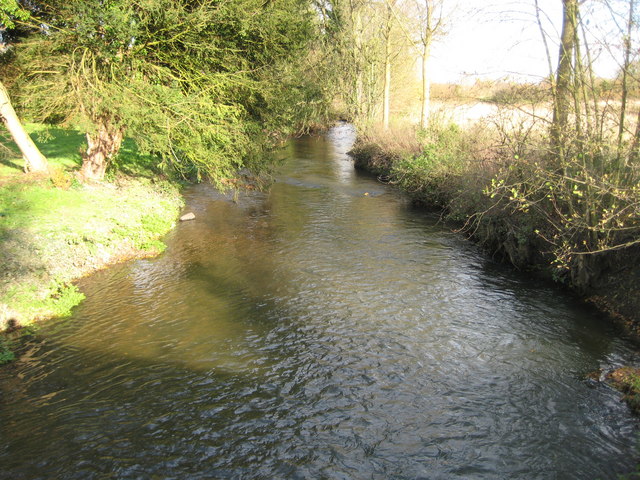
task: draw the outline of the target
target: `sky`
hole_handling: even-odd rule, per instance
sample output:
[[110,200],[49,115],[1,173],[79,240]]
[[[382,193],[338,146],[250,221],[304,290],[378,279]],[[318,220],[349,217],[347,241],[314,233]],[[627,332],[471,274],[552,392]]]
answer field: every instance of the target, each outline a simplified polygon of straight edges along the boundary
[[[524,81],[537,81],[549,74],[549,64],[540,30],[536,21],[534,0],[460,0],[454,13],[449,16],[449,33],[434,45],[431,64],[434,81],[438,83],[453,82],[472,82],[478,78],[489,79],[508,78]],[[605,77],[614,77],[618,69],[617,62],[594,39],[604,36],[602,32],[615,29],[610,12],[602,10],[593,12],[585,10],[584,14],[588,21],[587,27],[594,40],[592,53],[599,58],[596,62],[596,73]],[[552,61],[557,63],[558,41],[562,19],[562,0],[539,0]]]

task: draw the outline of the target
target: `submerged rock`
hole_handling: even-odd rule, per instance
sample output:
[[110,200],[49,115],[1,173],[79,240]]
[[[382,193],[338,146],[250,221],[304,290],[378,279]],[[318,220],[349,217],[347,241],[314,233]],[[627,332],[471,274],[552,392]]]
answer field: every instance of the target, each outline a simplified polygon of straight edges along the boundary
[[186,214],[185,214],[180,217],[180,221],[185,221],[194,220],[195,218],[195,214],[191,212],[190,212]]

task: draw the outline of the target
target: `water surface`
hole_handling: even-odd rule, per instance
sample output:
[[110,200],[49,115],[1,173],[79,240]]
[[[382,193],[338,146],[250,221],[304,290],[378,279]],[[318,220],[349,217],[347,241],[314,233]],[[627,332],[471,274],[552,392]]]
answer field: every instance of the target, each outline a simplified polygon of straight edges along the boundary
[[281,154],[287,158],[269,192],[240,193],[237,203],[202,184],[187,192],[188,209],[196,214],[196,221],[181,224],[167,237],[168,249],[161,257],[127,263],[96,274],[80,283],[88,298],[69,319],[47,322],[28,345],[28,353],[10,368],[0,369],[0,479],[165,479],[257,478],[262,479],[610,479],[635,467],[637,424],[615,391],[584,379],[589,372],[637,361],[631,345],[602,319],[552,287],[492,262],[429,215],[412,208],[400,194],[369,177],[356,174],[347,153],[355,134],[349,125],[342,125],[321,136],[293,140]]

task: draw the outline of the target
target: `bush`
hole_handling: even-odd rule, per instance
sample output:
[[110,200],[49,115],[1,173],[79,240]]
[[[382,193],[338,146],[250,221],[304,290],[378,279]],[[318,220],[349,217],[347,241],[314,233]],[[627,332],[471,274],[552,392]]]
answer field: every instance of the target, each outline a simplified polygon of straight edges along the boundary
[[391,177],[397,182],[416,199],[429,204],[446,207],[454,193],[456,180],[464,171],[467,164],[467,139],[464,132],[455,124],[443,125],[435,125],[426,130],[418,132],[418,138],[422,146],[420,153],[416,155],[405,155],[392,165]]

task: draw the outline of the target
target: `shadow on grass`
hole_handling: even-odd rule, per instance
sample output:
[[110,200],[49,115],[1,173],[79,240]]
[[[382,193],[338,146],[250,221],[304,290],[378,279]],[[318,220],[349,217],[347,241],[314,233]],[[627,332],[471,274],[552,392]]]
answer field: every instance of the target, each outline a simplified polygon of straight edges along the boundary
[[17,163],[14,162],[9,159],[1,157],[0,158],[0,164],[4,165],[12,169],[23,171],[23,167]]
[[[26,129],[36,145],[48,161],[50,165],[62,167],[66,170],[74,170],[82,166],[82,152],[86,147],[85,135],[77,130],[37,124],[28,124]],[[151,154],[140,154],[136,144],[132,139],[125,139],[119,152],[112,160],[108,169],[109,173],[121,173],[127,176],[150,179],[163,175],[158,166],[158,158]],[[0,132],[0,164],[12,169],[23,171],[23,166],[19,150],[6,132]]]
[[13,306],[17,303],[21,303],[36,292],[39,286],[47,285],[49,281],[44,263],[39,253],[39,249],[28,229],[33,221],[32,209],[33,204],[26,191],[21,184],[4,186],[0,191],[0,331],[4,327],[6,322],[13,318]]
[[12,169],[22,170],[22,166],[18,163],[11,160],[20,157],[20,153],[15,145],[5,132],[0,132],[0,164],[4,165]]
[[[74,169],[81,165],[81,161],[80,150],[82,146],[84,138],[78,131],[53,127],[48,127],[40,125],[27,125],[26,129],[34,142],[40,151],[47,159],[51,165],[58,165],[68,169]],[[21,153],[13,141],[6,132],[0,132],[0,142],[2,149],[0,152],[0,164],[4,165],[12,169],[23,170],[23,162],[21,158]]]
[[79,132],[75,130],[66,129],[55,127],[40,127],[36,129],[32,127],[30,134],[43,155],[51,162],[61,164],[68,168],[72,168],[82,165],[81,152],[84,142],[84,136]]
[[124,140],[120,150],[116,156],[112,160],[108,170],[110,172],[121,173],[128,176],[139,178],[154,179],[163,174],[158,167],[158,158],[151,154],[141,154],[134,140],[128,138]]

